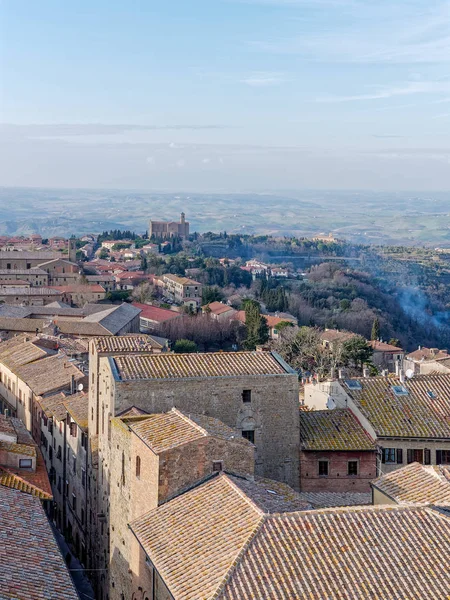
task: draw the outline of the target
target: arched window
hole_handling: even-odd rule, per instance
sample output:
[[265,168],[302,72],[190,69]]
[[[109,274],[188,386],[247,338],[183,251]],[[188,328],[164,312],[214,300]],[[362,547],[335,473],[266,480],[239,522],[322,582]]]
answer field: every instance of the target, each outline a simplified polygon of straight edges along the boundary
[[139,478],[140,478],[141,466],[141,461],[140,456],[136,456],[136,477]]

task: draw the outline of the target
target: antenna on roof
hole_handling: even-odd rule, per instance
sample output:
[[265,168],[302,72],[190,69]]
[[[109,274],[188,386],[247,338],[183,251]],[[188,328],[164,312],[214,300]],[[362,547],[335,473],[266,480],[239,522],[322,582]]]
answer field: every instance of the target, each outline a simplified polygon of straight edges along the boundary
[[406,370],[405,374],[408,379],[410,379],[414,377],[414,371],[411,369],[407,369],[409,370]]

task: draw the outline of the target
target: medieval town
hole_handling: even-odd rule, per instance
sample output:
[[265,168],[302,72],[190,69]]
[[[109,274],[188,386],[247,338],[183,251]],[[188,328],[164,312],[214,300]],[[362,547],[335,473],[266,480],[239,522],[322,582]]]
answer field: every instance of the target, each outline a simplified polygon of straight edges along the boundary
[[[383,319],[374,318],[369,335],[337,327],[304,326],[294,306],[295,285],[313,278],[318,267],[303,268],[229,257],[200,259],[193,249],[196,242],[184,214],[175,222],[151,221],[144,237],[118,231],[78,238],[0,237],[0,476],[1,598],[130,600],[273,599],[445,599],[450,591],[450,357],[447,350],[382,339]],[[339,243],[323,233],[311,242],[318,248]]]

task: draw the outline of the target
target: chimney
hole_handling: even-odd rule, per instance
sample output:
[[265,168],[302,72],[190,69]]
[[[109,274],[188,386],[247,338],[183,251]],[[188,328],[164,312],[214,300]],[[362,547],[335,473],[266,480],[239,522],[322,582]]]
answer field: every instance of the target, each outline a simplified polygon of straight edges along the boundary
[[332,367],[330,371],[330,379],[333,380],[335,379],[335,367]]
[[400,372],[401,370],[400,366],[400,362],[398,359],[395,364],[395,372],[397,376],[400,376]]
[[75,392],[75,376],[73,373],[71,376],[71,394],[74,394]]
[[363,370],[363,376],[364,378],[368,378],[370,374],[369,369],[366,367],[364,367]]
[[401,383],[403,384],[405,381],[405,376],[404,371],[401,367],[399,370],[399,378]]
[[344,378],[344,371],[343,369],[339,369],[338,372],[338,379],[340,379],[340,380]]

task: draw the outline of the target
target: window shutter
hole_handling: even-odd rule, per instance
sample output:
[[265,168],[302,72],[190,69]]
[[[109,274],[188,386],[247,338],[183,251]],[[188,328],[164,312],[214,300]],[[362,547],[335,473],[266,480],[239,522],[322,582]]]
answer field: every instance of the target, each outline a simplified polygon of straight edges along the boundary
[[440,450],[436,450],[436,464],[438,465],[442,464],[442,451]]
[[403,464],[403,450],[400,448],[398,448],[397,451],[397,464]]
[[431,463],[431,453],[430,449],[425,449],[424,452],[424,464],[426,465],[430,465]]
[[382,448],[381,451],[381,458],[382,464],[385,464],[386,460],[386,457],[384,448]]
[[407,463],[409,464],[413,462],[413,451],[412,449],[408,449],[407,452]]

